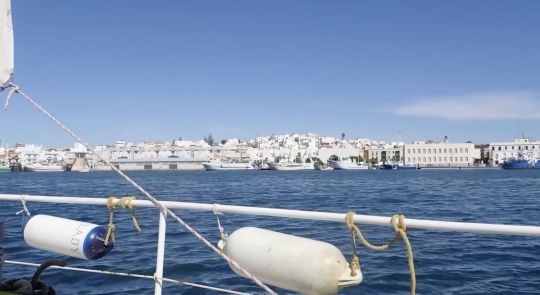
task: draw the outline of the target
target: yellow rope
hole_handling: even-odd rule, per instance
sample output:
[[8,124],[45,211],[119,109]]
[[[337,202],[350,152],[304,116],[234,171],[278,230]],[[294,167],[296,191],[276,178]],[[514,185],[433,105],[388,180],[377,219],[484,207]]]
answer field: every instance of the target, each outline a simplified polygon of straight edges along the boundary
[[122,197],[119,201],[119,205],[120,204],[122,208],[126,208],[131,210],[132,220],[133,223],[135,228],[136,228],[140,233],[141,229],[138,222],[136,218],[135,209],[136,208],[132,205],[132,201],[136,199],[135,197],[131,196],[124,196],[126,197]]
[[354,231],[351,230],[351,243],[353,252],[352,255],[353,256],[349,265],[350,265],[351,272],[351,276],[356,276],[356,272],[360,270],[360,268],[359,259],[357,255],[356,244],[355,234]]
[[114,197],[109,197],[107,201],[107,206],[109,210],[109,220],[108,229],[104,243],[105,247],[109,245],[109,239],[111,238],[114,243],[115,238],[114,234],[115,230],[115,225],[113,221],[115,206],[116,208],[116,198]]
[[347,226],[351,232],[353,251],[353,258],[350,264],[351,270],[351,275],[355,275],[357,270],[360,268],[357,255],[356,256],[355,234],[356,234],[363,245],[371,249],[380,251],[385,250],[393,246],[398,239],[403,239],[407,249],[409,267],[411,279],[411,295],[415,295],[416,283],[414,264],[412,247],[406,233],[406,224],[404,215],[400,214],[394,214],[392,217],[390,222],[396,234],[390,241],[385,244],[379,245],[374,245],[367,241],[356,224],[354,222],[354,212],[347,212],[346,219]]
[[126,208],[131,210],[132,220],[135,227],[137,231],[141,231],[141,229],[135,215],[135,208],[132,204],[132,201],[136,199],[135,197],[131,196],[126,196],[121,198],[117,201],[116,197],[109,197],[107,201],[107,206],[109,210],[109,220],[108,229],[104,243],[105,247],[109,245],[109,239],[111,239],[114,243],[115,239],[115,229],[116,227],[114,223],[114,211],[118,203],[122,208]]

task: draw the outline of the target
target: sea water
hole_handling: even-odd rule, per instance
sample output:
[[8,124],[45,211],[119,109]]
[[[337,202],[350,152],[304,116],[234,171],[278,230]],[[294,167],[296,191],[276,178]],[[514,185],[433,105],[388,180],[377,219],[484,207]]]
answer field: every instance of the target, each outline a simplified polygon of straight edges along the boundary
[[[340,212],[354,211],[359,214],[390,216],[394,213],[402,213],[411,218],[528,225],[540,225],[540,170],[508,171],[495,169],[475,170],[424,170],[415,171],[318,171],[134,172],[128,173],[160,200],[169,200]],[[408,234],[414,250],[418,294],[540,294],[540,237],[486,235],[409,229]],[[116,231],[116,249],[98,261],[84,261],[30,248],[23,241],[20,216],[14,214],[22,208],[20,202],[0,202],[0,219],[7,220],[5,238],[0,243],[6,253],[6,259],[40,263],[49,259],[63,259],[70,266],[153,275],[155,268],[158,211],[153,208],[137,208],[136,213],[143,232],[135,232],[129,210],[118,208],[115,215]],[[249,280],[236,276],[224,261],[169,217],[167,228],[165,267],[164,272],[166,277],[258,294],[264,293]],[[5,173],[0,175],[0,193],[94,197],[134,195],[140,199],[144,198],[120,177],[111,172],[89,173]],[[401,241],[393,248],[382,253],[359,246],[358,251],[365,282],[355,287],[344,289],[342,294],[409,294],[410,281],[405,249]],[[339,223],[242,215],[224,214],[219,216],[223,227],[229,233],[242,226],[255,226],[333,243],[349,258],[351,253],[350,236],[345,224]],[[60,294],[152,294],[154,287],[153,280],[135,279],[48,269],[41,278],[55,287]],[[104,206],[27,203],[31,214],[47,214],[106,225],[108,221],[108,209]],[[176,210],[179,215],[212,242],[218,243],[219,233],[213,213]],[[366,237],[374,243],[383,243],[394,235],[390,227],[359,225]],[[164,294],[216,294],[215,292],[165,283]],[[7,264],[4,268],[4,278],[30,277],[35,269]],[[282,295],[285,290],[275,290]]]

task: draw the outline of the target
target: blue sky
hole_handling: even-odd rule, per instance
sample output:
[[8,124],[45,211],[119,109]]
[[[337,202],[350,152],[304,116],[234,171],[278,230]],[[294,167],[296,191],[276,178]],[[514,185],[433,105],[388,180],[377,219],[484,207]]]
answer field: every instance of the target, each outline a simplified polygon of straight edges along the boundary
[[[540,9],[539,1],[75,1],[13,1],[16,82],[91,144],[111,143],[119,139],[132,141],[185,139],[198,140],[210,132],[217,139],[235,137],[246,139],[261,135],[313,132],[337,137],[344,131],[348,138],[366,138],[390,140],[440,139],[447,134],[451,141],[485,142],[511,140],[517,136],[519,130],[527,136],[540,138]],[[51,146],[71,146],[72,140],[22,99],[12,101],[10,110],[0,112],[1,143],[35,143]]]

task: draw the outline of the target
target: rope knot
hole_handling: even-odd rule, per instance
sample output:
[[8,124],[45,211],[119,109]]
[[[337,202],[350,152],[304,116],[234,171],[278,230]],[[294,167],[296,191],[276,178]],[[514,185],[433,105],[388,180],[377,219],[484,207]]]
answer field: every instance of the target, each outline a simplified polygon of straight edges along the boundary
[[355,226],[354,222],[354,218],[355,212],[351,211],[348,211],[346,215],[346,222],[347,226],[350,231],[353,231],[353,227]]
[[110,211],[113,211],[116,207],[116,198],[112,196],[107,199],[107,206]]
[[132,196],[126,196],[119,199],[119,200],[112,196],[107,199],[107,207],[109,210],[109,218],[108,229],[104,243],[105,246],[108,246],[110,240],[115,241],[115,231],[116,227],[114,223],[114,212],[118,203],[122,208],[131,209],[132,221],[137,231],[141,231],[141,229],[136,218],[135,212],[135,208],[132,203],[136,198]]
[[407,227],[405,221],[405,216],[402,214],[394,214],[391,218],[390,222],[395,232],[399,232],[401,229],[404,233],[405,232],[407,231]]

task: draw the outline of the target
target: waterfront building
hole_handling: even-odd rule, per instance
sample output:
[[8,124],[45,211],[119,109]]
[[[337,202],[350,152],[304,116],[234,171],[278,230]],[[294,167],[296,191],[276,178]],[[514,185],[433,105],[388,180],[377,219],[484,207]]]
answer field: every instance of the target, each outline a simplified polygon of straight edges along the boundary
[[529,138],[519,138],[511,142],[501,142],[489,143],[489,160],[491,164],[495,166],[501,164],[505,161],[510,158],[516,158],[520,155],[524,156],[526,159],[533,160],[540,159],[540,142]]
[[[169,142],[159,142],[147,141],[139,143],[131,143],[121,140],[112,145],[101,145],[96,147],[96,153],[100,156],[114,164],[118,168],[122,170],[203,170],[202,162],[207,162],[212,151],[212,147],[203,141],[196,142],[188,141],[174,141],[174,144]],[[109,170],[111,169],[102,162],[98,161],[94,164],[96,170]]]
[[239,141],[241,140],[234,138],[228,140],[225,142],[216,146],[211,146],[211,152],[209,156],[211,160],[218,160],[228,162],[240,163],[244,163],[249,162],[251,158],[248,152],[249,147],[247,143]]
[[364,149],[364,157],[366,161],[371,161],[379,163],[386,163],[403,162],[403,149],[404,143],[400,142],[395,142],[389,143],[379,142],[375,143],[367,144]]
[[411,144],[404,144],[404,164],[409,165],[413,165],[421,167],[473,167],[476,152],[473,143],[450,143],[446,136],[443,142],[425,141],[415,141]]
[[[202,170],[203,168],[202,163],[208,162],[208,158],[137,158],[135,159],[117,159],[109,160],[116,168],[127,171],[132,170]],[[98,162],[93,169],[105,171],[111,170],[110,167],[104,165],[104,163]]]
[[477,163],[480,165],[485,165],[490,164],[489,157],[490,153],[489,148],[489,144],[475,144],[475,163]]
[[66,154],[66,150],[50,148],[46,149],[41,146],[32,144],[17,144],[15,147],[15,152],[18,158],[18,162],[23,167],[34,165],[44,164],[57,165],[61,165]]
[[42,160],[42,157],[39,155],[43,152],[43,148],[40,146],[35,145],[31,144],[17,144],[15,147],[15,152],[18,156],[18,160],[20,164],[24,167],[25,166],[32,165]]

